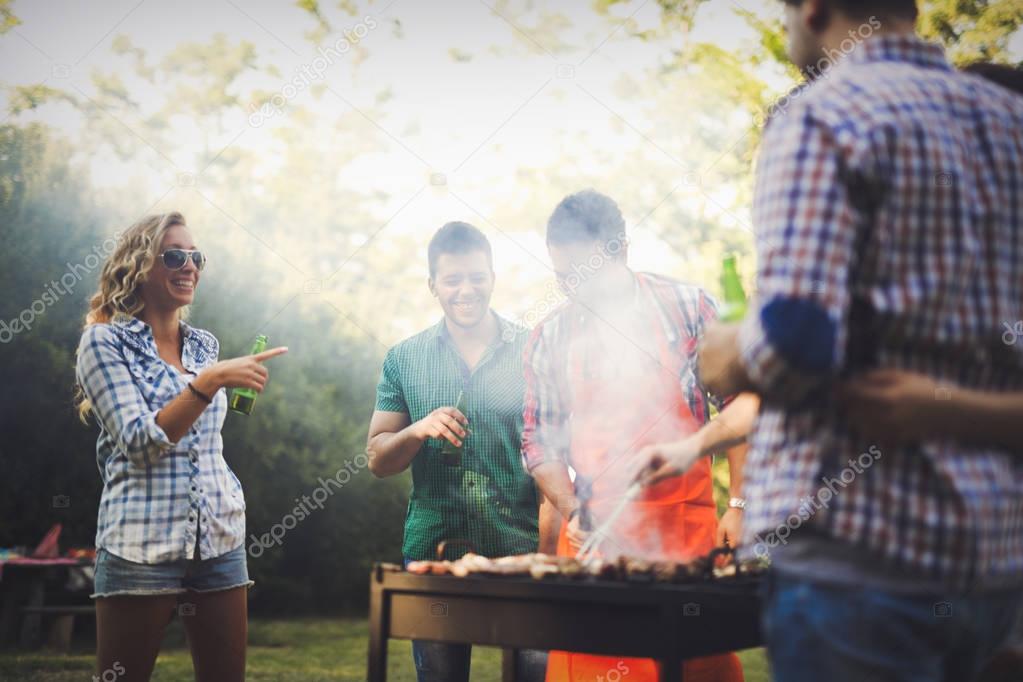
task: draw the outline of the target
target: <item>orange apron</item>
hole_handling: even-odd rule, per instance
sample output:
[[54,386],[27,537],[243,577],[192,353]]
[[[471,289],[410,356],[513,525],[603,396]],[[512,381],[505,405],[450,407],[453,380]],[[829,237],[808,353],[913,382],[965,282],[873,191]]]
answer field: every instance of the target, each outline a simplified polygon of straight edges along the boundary
[[[610,512],[627,488],[634,461],[629,461],[644,445],[677,440],[699,429],[700,421],[692,415],[679,384],[683,351],[671,348],[661,325],[652,319],[642,326],[651,330],[649,353],[633,348],[608,362],[606,349],[595,347],[592,334],[576,335],[569,357],[568,378],[572,399],[570,464],[593,487],[590,508],[595,528]],[[715,546],[717,522],[709,458],[704,458],[683,476],[672,478],[644,491],[616,521],[601,549],[606,556],[631,555],[645,558],[686,561],[709,552]],[[618,676],[629,682],[656,682],[659,678],[659,664],[651,659],[611,657],[550,651],[546,682],[601,682]],[[686,682],[743,682],[742,666],[734,653],[685,661],[683,668]],[[558,556],[573,556],[563,522],[557,549]]]

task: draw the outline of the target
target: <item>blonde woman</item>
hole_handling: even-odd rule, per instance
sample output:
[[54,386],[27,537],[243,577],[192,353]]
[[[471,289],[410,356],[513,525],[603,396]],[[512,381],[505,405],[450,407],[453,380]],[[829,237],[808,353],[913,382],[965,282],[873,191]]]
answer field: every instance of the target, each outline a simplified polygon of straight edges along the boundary
[[240,483],[223,459],[221,431],[228,403],[223,389],[241,387],[262,391],[269,377],[263,362],[288,350],[281,348],[218,363],[219,343],[211,333],[185,325],[183,318],[194,297],[207,258],[196,247],[181,213],[147,216],[126,231],[103,268],[98,291],[92,299],[78,351],[77,380],[82,393],[79,409],[83,419],[92,412],[100,426],[96,458],[104,486],[99,509],[95,582],[98,674],[113,670],[121,682],[149,680],[166,625],[176,611],[183,619],[198,682],[230,682],[244,679],[247,630],[247,590],[249,582],[244,547],[245,505]]

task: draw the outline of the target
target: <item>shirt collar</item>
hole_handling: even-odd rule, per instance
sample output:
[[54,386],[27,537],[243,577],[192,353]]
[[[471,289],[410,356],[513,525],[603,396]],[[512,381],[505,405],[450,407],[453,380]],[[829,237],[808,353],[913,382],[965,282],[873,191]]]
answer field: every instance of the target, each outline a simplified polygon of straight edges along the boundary
[[933,68],[951,71],[953,68],[947,58],[943,47],[937,44],[927,42],[914,35],[900,34],[891,34],[872,37],[858,44],[849,54],[845,61],[851,64],[860,64],[887,61],[904,62],[927,68]]
[[[159,358],[151,327],[137,317],[125,315],[118,315],[111,320],[111,324],[121,332],[121,337],[138,350],[154,358]],[[195,356],[193,344],[199,342],[192,327],[183,321],[178,321],[182,336],[182,361],[185,367],[190,370],[194,369],[192,360]]]
[[[494,345],[507,344],[513,343],[516,337],[525,330],[509,320],[498,314],[492,311],[499,326],[499,337]],[[446,318],[442,318],[431,330],[431,337],[439,343],[450,343],[451,339],[446,323]]]

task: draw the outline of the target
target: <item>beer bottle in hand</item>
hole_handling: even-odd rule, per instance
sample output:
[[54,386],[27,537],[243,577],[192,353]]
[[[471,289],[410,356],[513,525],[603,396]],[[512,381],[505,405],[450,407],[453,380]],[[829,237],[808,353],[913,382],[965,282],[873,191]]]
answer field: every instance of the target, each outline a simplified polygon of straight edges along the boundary
[[[258,395],[255,390],[244,388],[234,388],[230,403],[230,409],[235,412],[245,415],[249,415],[253,408]],[[266,349],[268,341],[267,336],[263,335],[258,335],[252,348],[250,355],[254,355],[262,352]]]
[[[447,439],[444,439],[441,453],[443,463],[448,466],[460,466],[461,464],[464,445],[464,439],[462,439],[463,446],[457,447]],[[460,391],[454,407],[464,414],[465,407],[464,404],[464,392]]]
[[721,320],[729,323],[742,321],[746,315],[747,307],[746,295],[737,272],[735,255],[729,255],[724,260],[721,281],[724,297],[724,304],[722,309]]

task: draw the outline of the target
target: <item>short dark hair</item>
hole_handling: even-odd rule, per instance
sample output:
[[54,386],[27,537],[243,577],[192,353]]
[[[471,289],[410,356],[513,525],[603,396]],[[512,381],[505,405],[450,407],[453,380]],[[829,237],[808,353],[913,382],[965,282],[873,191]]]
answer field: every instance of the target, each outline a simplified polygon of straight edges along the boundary
[[625,222],[617,203],[609,197],[594,190],[588,189],[569,195],[560,202],[548,220],[546,239],[548,244],[562,244],[584,242],[606,242],[625,237]]
[[[918,9],[916,0],[828,0],[829,4],[847,17],[855,19],[866,19],[872,16],[900,18],[914,20],[918,17]],[[782,0],[786,5],[800,6],[804,0]]]
[[484,233],[474,226],[464,222],[453,221],[443,225],[432,237],[428,247],[428,258],[429,272],[431,277],[435,276],[437,262],[441,254],[459,254],[482,250],[486,255],[491,268],[493,270],[493,258],[491,245]]
[[1023,96],[1023,69],[1007,65],[988,62],[976,62],[966,66],[963,70],[968,73],[974,74]]

